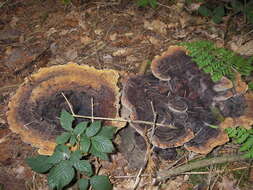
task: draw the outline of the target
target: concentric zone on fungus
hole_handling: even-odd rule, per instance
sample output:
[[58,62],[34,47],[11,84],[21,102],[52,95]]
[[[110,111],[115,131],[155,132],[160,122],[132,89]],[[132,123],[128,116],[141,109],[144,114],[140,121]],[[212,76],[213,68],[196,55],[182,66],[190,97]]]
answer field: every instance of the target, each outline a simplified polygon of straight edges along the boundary
[[[119,90],[117,86],[117,82],[119,76],[117,72],[113,70],[99,70],[85,65],[81,66],[74,63],[67,63],[69,64],[40,69],[38,73],[32,75],[28,78],[26,78],[24,83],[19,88],[9,103],[9,110],[7,114],[7,118],[12,131],[20,134],[23,141],[31,144],[36,147],[40,148],[39,153],[42,154],[50,154],[53,152],[55,145],[55,137],[61,133],[64,129],[60,125],[58,118],[62,109],[70,111],[66,101],[61,93],[65,95],[73,107],[75,114],[82,115],[91,116],[92,105],[91,100],[93,97],[93,116],[102,117],[108,117],[113,118],[118,117],[119,95]],[[112,124],[110,121],[105,124]]]

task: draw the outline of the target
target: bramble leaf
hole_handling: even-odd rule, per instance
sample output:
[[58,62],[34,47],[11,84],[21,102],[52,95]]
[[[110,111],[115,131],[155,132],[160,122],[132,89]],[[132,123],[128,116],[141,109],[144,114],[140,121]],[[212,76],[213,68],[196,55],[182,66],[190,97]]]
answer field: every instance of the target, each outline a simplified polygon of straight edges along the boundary
[[78,185],[80,190],[87,190],[89,186],[89,180],[84,178],[78,180]]
[[56,137],[56,143],[59,144],[63,144],[67,143],[70,137],[71,137],[71,133],[69,132],[65,132],[61,134],[61,135]]
[[92,176],[93,174],[92,166],[91,165],[87,160],[75,160],[73,164],[73,165],[79,172],[83,172],[88,176]]
[[97,157],[103,160],[105,160],[109,161],[109,158],[107,154],[102,152],[100,152],[93,147],[95,146],[91,146],[90,151],[90,152],[92,155]]
[[91,177],[90,182],[91,185],[94,190],[112,190],[112,184],[110,182],[108,177],[106,176],[102,176],[103,175],[99,176],[95,176]]
[[74,146],[78,141],[76,137],[77,136],[72,135],[70,138],[69,142],[71,146]]
[[74,177],[75,173],[74,169],[73,168],[68,160],[63,160],[65,161],[62,161],[51,169],[48,175],[48,184],[50,188],[55,189],[53,188],[60,189],[61,189],[70,183]]
[[99,133],[96,135],[101,136],[108,138],[109,139],[113,139],[115,133],[117,129],[116,127],[110,126],[103,126]]
[[88,123],[89,122],[81,122],[77,125],[76,124],[76,128],[75,126],[73,133],[76,135],[79,135],[83,133],[87,127]]
[[212,16],[212,11],[205,6],[203,5],[202,5],[198,8],[198,12],[203,16],[207,16],[206,17]]
[[83,135],[82,136],[80,142],[80,149],[81,151],[86,153],[89,152],[90,147],[91,143],[91,141],[85,134]]
[[73,130],[72,125],[73,120],[74,122],[74,117],[69,113],[65,110],[63,110],[61,111],[60,122],[62,127],[68,131],[72,131]]
[[54,164],[49,163],[48,160],[48,156],[40,155],[39,156],[27,158],[26,161],[26,162],[32,169],[33,170],[38,173],[44,173],[48,171],[53,165]]
[[94,136],[100,131],[101,127],[101,122],[99,121],[94,121],[96,122],[91,123],[89,127],[86,129],[86,133],[87,137],[91,137]]
[[95,149],[99,151],[99,152],[110,153],[114,151],[114,147],[111,141],[111,140],[108,139],[108,138],[101,136],[95,136],[91,138],[92,145]]

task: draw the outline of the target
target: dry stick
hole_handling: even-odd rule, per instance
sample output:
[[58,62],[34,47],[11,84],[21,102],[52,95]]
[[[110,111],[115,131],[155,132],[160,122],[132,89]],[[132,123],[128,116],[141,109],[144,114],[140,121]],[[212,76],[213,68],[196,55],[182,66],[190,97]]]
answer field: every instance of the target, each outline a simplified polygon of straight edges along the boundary
[[92,114],[91,112],[92,118],[91,120],[93,124],[94,120],[94,100],[92,96],[91,99],[91,110]]
[[76,115],[75,114],[73,110],[73,108],[71,104],[68,100],[63,92],[61,93],[64,98],[66,101],[70,110],[72,115]]
[[[153,148],[148,138],[147,137],[147,133],[144,137],[145,140],[147,145],[147,148],[144,160],[144,164],[143,166],[139,171],[134,184],[133,190],[136,190],[139,184],[141,177],[142,172],[144,171],[148,164],[150,158],[150,154],[151,154]],[[155,135],[154,134],[155,126],[156,126],[157,114],[154,109],[153,103],[151,100],[151,105],[153,113],[153,123],[151,135]],[[152,140],[152,136],[151,137]]]
[[4,92],[11,89],[12,88],[17,88],[21,83],[17,84],[16,84],[4,86],[0,88],[0,92]]
[[228,156],[220,157],[216,157],[208,159],[196,161],[192,163],[187,164],[179,167],[168,170],[162,170],[157,173],[157,177],[158,181],[162,181],[167,179],[173,176],[178,175],[191,170],[209,166],[215,164],[219,164],[227,162],[231,162],[245,160],[247,159],[243,156],[245,155],[230,155]]
[[[226,172],[230,172],[234,171],[243,170],[251,168],[253,168],[253,166],[247,167],[249,166],[243,166],[245,167],[241,167],[225,170],[221,170],[211,171],[212,174],[220,174]],[[207,175],[211,172],[209,171],[205,171],[207,172],[186,172],[180,173],[183,175]],[[134,175],[130,176],[113,176],[113,178],[118,179],[123,179],[136,178],[136,175],[132,176]],[[151,175],[147,174],[142,174],[141,177],[148,177]]]
[[73,116],[73,117],[89,119],[95,119],[100,120],[113,121],[124,122],[140,124],[153,125],[167,127],[172,129],[176,129],[177,128],[171,125],[169,125],[157,123],[147,121],[137,120],[132,120],[120,118],[114,118],[100,117],[96,117],[80,115],[74,113],[73,108],[71,104],[68,100],[64,94],[65,93],[61,93],[64,98],[66,101],[70,109],[71,113]]

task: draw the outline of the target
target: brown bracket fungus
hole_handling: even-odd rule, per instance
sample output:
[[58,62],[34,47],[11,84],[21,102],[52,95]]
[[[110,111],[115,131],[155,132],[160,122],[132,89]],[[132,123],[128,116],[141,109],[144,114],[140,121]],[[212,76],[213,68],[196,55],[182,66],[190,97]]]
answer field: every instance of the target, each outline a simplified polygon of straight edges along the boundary
[[[229,140],[227,135],[223,130],[222,124],[217,115],[212,112],[217,109],[222,118],[237,117],[245,117],[245,109],[247,114],[247,95],[243,96],[247,89],[247,85],[241,81],[241,79],[238,75],[235,83],[224,77],[219,82],[215,83],[211,80],[210,75],[199,69],[196,63],[192,61],[191,57],[187,55],[185,48],[178,46],[172,46],[164,53],[154,59],[151,66],[152,74],[134,76],[130,76],[123,82],[122,103],[123,107],[128,110],[130,119],[135,120],[154,121],[154,115],[158,115],[155,119],[156,123],[163,124],[167,126],[157,126],[153,127],[149,125],[132,123],[130,125],[134,128],[142,135],[148,136],[151,143],[157,147],[164,149],[176,147],[184,145],[187,150],[203,154],[207,154],[215,147],[224,144]],[[173,126],[174,128],[168,127]]]
[[12,98],[9,104],[9,109],[7,116],[10,127],[12,131],[18,133],[24,141],[38,147],[41,154],[51,154],[55,146],[55,137],[60,134],[63,130],[60,126],[59,120],[58,118],[62,109],[70,110],[62,94],[63,92],[73,107],[75,114],[91,116],[92,108],[91,100],[93,97],[93,115],[99,117],[109,117],[113,118],[118,117],[119,94],[119,90],[117,86],[118,77],[119,77],[117,72],[112,70],[99,70],[85,65],[81,66],[74,63],[69,63],[69,64],[40,69],[38,73],[31,75],[19,88],[16,93]]

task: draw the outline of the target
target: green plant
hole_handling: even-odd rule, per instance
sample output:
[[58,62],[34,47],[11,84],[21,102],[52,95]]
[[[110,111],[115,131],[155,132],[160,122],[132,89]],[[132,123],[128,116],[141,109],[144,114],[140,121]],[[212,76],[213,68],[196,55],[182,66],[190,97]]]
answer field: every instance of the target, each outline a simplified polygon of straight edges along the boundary
[[198,8],[198,12],[203,16],[207,17],[211,17],[213,22],[217,24],[221,22],[223,17],[225,16],[225,9],[224,5],[220,5],[212,9],[207,7],[206,5],[202,5]]
[[62,110],[60,118],[60,125],[67,131],[56,137],[56,145],[54,152],[51,156],[47,156],[41,155],[29,158],[26,161],[29,166],[36,172],[41,173],[48,173],[48,184],[50,188],[59,190],[70,184],[77,182],[80,190],[86,190],[90,186],[95,190],[112,190],[112,185],[107,176],[99,175],[94,174],[92,165],[88,158],[94,156],[104,160],[109,160],[107,153],[111,153],[115,150],[111,140],[112,140],[117,128],[110,126],[102,126],[100,121],[96,121],[91,123],[87,122],[80,122],[73,128],[72,123],[73,125],[74,118],[71,114],[64,110]]
[[222,76],[226,76],[231,79],[233,79],[235,74],[235,70],[239,72],[242,76],[249,76],[253,69],[253,67],[251,64],[253,61],[253,57],[251,57],[247,59],[237,55],[234,52],[224,48],[220,48],[215,46],[215,44],[209,41],[197,41],[193,42],[187,42],[181,43],[179,44],[187,48],[189,54],[201,69],[205,72],[210,74],[213,81],[217,81],[221,79]]
[[221,22],[223,17],[229,14],[234,15],[241,13],[245,16],[248,22],[249,23],[253,24],[253,2],[251,1],[244,1],[244,3],[238,0],[231,0],[233,1],[223,2],[222,1],[215,3],[216,2],[207,1],[198,8],[198,12],[203,16],[212,18],[213,22],[217,23],[217,24]]
[[137,3],[138,6],[140,7],[144,7],[151,6],[152,8],[156,8],[157,6],[157,0],[138,0]]
[[248,85],[249,90],[251,90],[252,92],[253,88],[253,82],[249,82]]
[[246,129],[242,127],[238,127],[236,128],[228,128],[225,130],[230,138],[233,138],[237,144],[241,144],[239,151],[244,152],[244,156],[247,158],[253,158],[253,129]]

